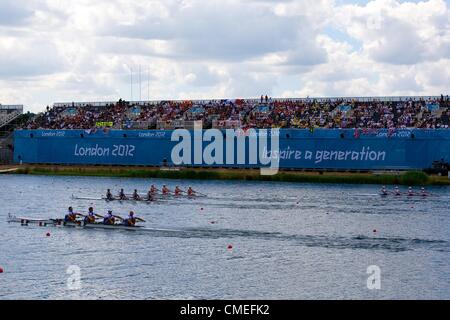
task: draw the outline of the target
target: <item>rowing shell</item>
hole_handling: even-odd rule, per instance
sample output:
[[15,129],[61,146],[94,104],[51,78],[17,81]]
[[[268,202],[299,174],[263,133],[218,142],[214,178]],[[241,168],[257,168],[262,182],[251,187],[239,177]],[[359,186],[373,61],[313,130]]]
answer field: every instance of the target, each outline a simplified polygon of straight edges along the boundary
[[67,222],[62,219],[44,219],[21,217],[17,217],[10,214],[9,213],[7,221],[10,223],[19,223],[25,226],[30,224],[34,224],[40,226],[68,227],[83,228],[108,229],[131,230],[135,231],[144,228],[141,226],[129,226],[116,224],[114,225],[108,225],[100,223],[85,223],[84,221],[72,222]]
[[124,200],[117,198],[109,199],[105,197],[96,197],[76,196],[72,195],[72,199],[77,200],[101,201],[105,201],[109,202],[116,201],[123,202],[121,201],[136,202],[144,202],[149,203],[167,200],[184,199],[192,199],[201,198],[205,196],[196,195],[192,196],[186,195],[174,195],[168,194],[170,195],[155,195],[155,199],[153,200],[148,200],[147,201],[146,196],[142,196],[142,199],[138,200],[134,199],[131,197],[128,199]]
[[118,198],[108,199],[105,197],[94,197],[76,196],[72,195],[72,199],[76,200],[80,200],[99,201],[104,201],[111,202],[116,201],[121,202],[125,201],[132,202],[144,202],[148,203],[157,202],[161,201],[163,199],[158,199],[150,200],[142,199],[138,200],[132,199],[122,200]]
[[6,174],[15,172],[19,170],[19,168],[10,168],[12,169],[8,169],[0,170],[0,174]]
[[381,196],[382,197],[391,197],[398,198],[402,197],[413,198],[413,197],[418,198],[425,198],[435,196],[437,195],[429,194],[424,195],[420,194],[413,194],[411,195],[406,193],[402,194],[395,194],[391,193],[387,194],[378,193],[380,194],[373,193],[375,194],[355,194],[355,196],[359,196],[364,197],[364,196],[371,197]]
[[51,226],[52,227],[68,227],[80,229],[95,229],[118,230],[141,231],[164,233],[183,233],[186,232],[182,230],[170,229],[148,228],[141,226],[129,226],[117,224],[113,225],[107,225],[100,223],[87,224],[82,221],[74,222],[65,222],[64,219],[46,219],[23,217],[19,217],[9,214],[8,215],[7,222],[12,223],[19,223],[23,226],[34,225],[41,227]]

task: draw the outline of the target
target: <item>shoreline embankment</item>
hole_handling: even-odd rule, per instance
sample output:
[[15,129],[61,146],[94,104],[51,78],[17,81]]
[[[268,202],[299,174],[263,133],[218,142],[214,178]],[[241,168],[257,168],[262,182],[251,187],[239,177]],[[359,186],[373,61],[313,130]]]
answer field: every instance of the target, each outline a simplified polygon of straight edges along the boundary
[[179,179],[206,180],[234,180],[257,181],[267,181],[313,183],[370,184],[403,185],[431,185],[450,186],[450,181],[447,176],[428,175],[422,171],[386,172],[350,172],[328,171],[281,171],[277,174],[272,176],[262,175],[258,169],[236,169],[214,168],[171,168],[149,167],[123,166],[87,166],[65,165],[22,165],[20,166],[0,166],[0,172],[12,174],[48,175],[53,176],[74,176],[152,178]]

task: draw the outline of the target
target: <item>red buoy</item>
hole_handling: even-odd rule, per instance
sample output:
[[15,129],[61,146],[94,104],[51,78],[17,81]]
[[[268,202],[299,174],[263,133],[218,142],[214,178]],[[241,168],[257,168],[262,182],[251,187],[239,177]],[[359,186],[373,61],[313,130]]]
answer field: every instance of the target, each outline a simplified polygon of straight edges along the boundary
[[233,249],[233,246],[232,245],[228,245],[227,249],[228,247],[228,251],[229,250]]
[[202,211],[205,209],[203,208],[199,209]]
[[50,233],[49,232],[45,235],[48,237],[50,237]]
[[373,233],[376,233],[378,231],[375,229],[374,228]]
[[4,269],[0,267],[0,274],[4,272]]

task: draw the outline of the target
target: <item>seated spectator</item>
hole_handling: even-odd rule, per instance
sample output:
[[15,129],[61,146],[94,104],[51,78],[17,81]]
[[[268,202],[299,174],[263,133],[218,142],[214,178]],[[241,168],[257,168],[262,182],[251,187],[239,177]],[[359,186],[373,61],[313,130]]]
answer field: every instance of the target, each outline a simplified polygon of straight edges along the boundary
[[203,121],[204,126],[208,127],[212,124],[213,120],[217,123],[240,123],[243,128],[293,128],[308,129],[317,127],[322,128],[390,129],[395,128],[449,128],[449,96],[426,99],[415,99],[411,98],[388,101],[377,100],[325,99],[318,100],[312,99],[274,99],[262,94],[259,100],[246,100],[242,99],[226,100],[192,101],[165,101],[141,103],[137,105],[121,100],[117,103],[97,105],[71,103],[66,105],[59,105],[52,108],[47,107],[45,111],[26,124],[24,128],[31,129],[94,129],[97,123],[112,122],[116,128],[133,127],[133,122],[144,122],[153,123],[147,128],[156,128],[156,122]]

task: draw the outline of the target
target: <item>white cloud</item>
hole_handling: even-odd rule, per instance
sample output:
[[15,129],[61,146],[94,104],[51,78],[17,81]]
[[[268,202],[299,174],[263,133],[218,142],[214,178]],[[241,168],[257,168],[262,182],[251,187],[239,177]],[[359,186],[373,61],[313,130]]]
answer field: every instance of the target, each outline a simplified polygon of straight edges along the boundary
[[45,39],[25,38],[20,38],[2,37],[0,40],[0,79],[10,80],[9,79],[37,76],[54,73],[63,69],[64,62],[59,55],[57,47],[54,43],[45,41]]
[[[1,0],[0,5],[0,103],[22,103],[36,112],[55,101],[114,100],[121,98],[130,99],[130,66],[134,72],[133,98],[147,98],[148,90],[152,99],[259,97],[260,93],[275,96],[322,96],[417,95],[447,94],[450,86],[450,10],[448,2],[441,0],[416,1],[376,0],[342,5],[340,1],[328,0],[207,0],[101,0],[94,2],[86,0],[71,1],[49,0]],[[142,65],[142,87],[139,91],[137,69]],[[339,30],[340,34],[334,34],[332,30]]]
[[9,26],[7,25],[15,26],[23,24],[27,22],[27,20],[31,18],[33,14],[33,11],[25,7],[25,1],[7,0],[2,0],[0,3],[0,26],[4,25]]
[[392,0],[378,0],[369,2],[366,6],[348,5],[337,8],[334,22],[350,35],[363,43],[364,52],[377,62],[393,64],[415,64],[420,62],[437,60],[443,57],[450,58],[450,10],[444,0],[431,0],[424,2],[415,3]]

